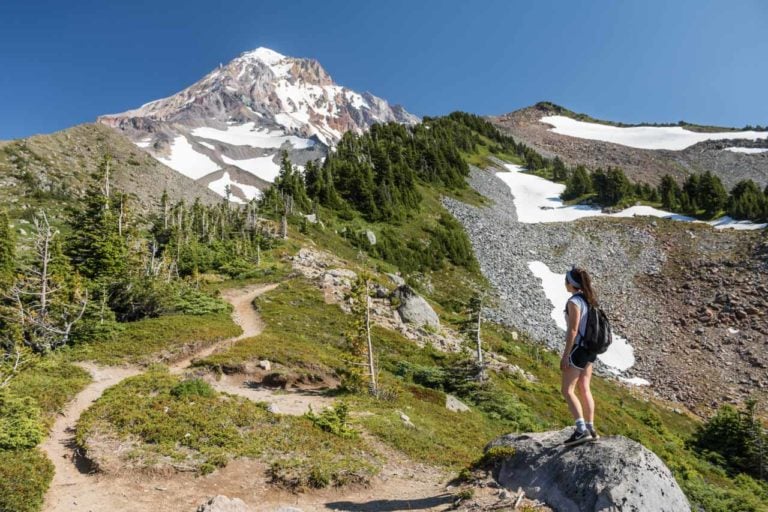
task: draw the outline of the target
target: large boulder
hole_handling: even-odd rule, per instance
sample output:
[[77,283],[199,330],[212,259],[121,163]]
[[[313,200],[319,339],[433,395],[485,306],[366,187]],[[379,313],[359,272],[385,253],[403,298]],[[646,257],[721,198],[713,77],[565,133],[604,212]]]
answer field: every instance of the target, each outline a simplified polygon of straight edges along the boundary
[[393,292],[393,296],[400,302],[399,306],[397,310],[404,322],[413,324],[420,327],[427,326],[436,329],[440,329],[440,322],[438,316],[426,300],[407,285],[401,285]]
[[636,442],[621,436],[604,437],[597,441],[566,448],[563,443],[572,432],[572,427],[561,431],[523,434],[511,434],[498,438],[488,445],[486,451],[495,447],[513,447],[514,454],[498,461],[494,471],[495,478],[505,488],[515,490],[522,486],[527,496],[540,500],[561,512],[604,511],[636,511],[681,512],[690,511],[690,505],[668,468],[655,454]]
[[252,509],[247,506],[243,501],[238,498],[230,498],[220,495],[210,499],[205,503],[198,507],[197,512],[251,512]]

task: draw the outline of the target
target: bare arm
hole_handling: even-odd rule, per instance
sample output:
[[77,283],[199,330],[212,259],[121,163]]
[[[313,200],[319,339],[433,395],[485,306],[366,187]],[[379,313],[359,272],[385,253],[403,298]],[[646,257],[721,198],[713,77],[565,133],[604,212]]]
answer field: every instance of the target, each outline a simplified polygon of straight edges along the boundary
[[580,319],[580,307],[573,302],[568,302],[566,307],[568,312],[568,324],[566,334],[566,344],[563,358],[567,358],[574,347],[575,341],[578,334]]

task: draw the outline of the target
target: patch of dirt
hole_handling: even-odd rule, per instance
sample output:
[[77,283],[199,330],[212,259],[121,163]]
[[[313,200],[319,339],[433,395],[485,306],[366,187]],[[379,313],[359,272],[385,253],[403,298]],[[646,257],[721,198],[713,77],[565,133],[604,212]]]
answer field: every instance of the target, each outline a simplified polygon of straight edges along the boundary
[[272,406],[270,410],[276,414],[303,415],[311,409],[316,412],[324,409],[333,405],[334,399],[323,394],[329,388],[307,386],[283,389],[266,386],[259,382],[249,379],[249,376],[240,374],[232,375],[222,375],[217,379],[215,375],[208,374],[203,378],[218,391],[241,396],[256,402],[265,402]]

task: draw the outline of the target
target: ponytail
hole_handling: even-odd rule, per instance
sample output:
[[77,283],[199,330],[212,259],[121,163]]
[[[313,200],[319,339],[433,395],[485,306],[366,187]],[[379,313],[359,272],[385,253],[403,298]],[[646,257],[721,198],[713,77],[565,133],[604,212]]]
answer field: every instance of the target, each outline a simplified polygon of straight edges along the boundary
[[590,306],[598,306],[597,295],[592,287],[591,278],[587,271],[581,268],[575,267],[571,270],[571,274],[580,285],[579,289],[583,294],[585,299]]

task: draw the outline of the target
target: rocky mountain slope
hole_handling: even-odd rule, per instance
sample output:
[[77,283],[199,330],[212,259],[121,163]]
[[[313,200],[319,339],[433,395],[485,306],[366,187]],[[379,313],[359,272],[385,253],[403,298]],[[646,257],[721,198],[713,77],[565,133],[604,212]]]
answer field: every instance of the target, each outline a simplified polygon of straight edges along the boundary
[[560,276],[573,264],[585,265],[595,277],[603,305],[608,309],[615,331],[628,339],[634,350],[627,376],[649,380],[652,392],[667,399],[677,401],[707,416],[717,404],[739,402],[750,396],[765,396],[768,390],[766,348],[768,337],[766,243],[765,232],[718,231],[706,226],[648,218],[626,219],[582,219],[576,222],[528,224],[518,222],[509,188],[491,172],[473,169],[469,184],[494,203],[489,207],[477,207],[446,198],[444,203],[466,228],[483,271],[498,291],[497,308],[487,316],[510,325],[515,325],[557,349],[562,349],[563,333],[554,322],[555,310],[530,264],[540,262]]
[[[656,185],[665,173],[681,180],[690,174],[710,171],[719,176],[729,190],[739,180],[751,178],[762,187],[768,185],[768,132],[740,131],[728,128],[705,127],[690,125],[671,127],[627,127],[596,120],[549,103],[539,104],[489,119],[503,131],[548,157],[558,156],[571,166],[581,164],[591,168],[615,166],[622,167],[630,179]],[[557,128],[553,123],[566,126]],[[580,135],[568,135],[564,132]]]
[[59,209],[69,205],[84,192],[105,155],[112,155],[111,176],[116,188],[135,196],[140,209],[153,208],[165,190],[172,201],[184,200],[190,202],[199,197],[203,202],[210,203],[221,200],[216,194],[164,165],[137,148],[127,138],[104,126],[96,124],[85,124],[47,135],[39,135],[14,141],[0,142],[0,197],[14,218],[22,215],[28,208],[36,207]]
[[134,110],[100,117],[98,122],[119,130],[161,162],[220,193],[229,185],[234,199],[242,201],[255,197],[267,182],[273,181],[279,170],[280,150],[287,150],[294,164],[301,165],[310,160],[319,158],[348,131],[361,132],[377,122],[415,123],[419,120],[399,106],[391,106],[384,100],[369,93],[361,94],[336,84],[316,60],[288,57],[266,48],[259,48],[245,53],[212,71],[201,80],[173,96],[148,103]]

